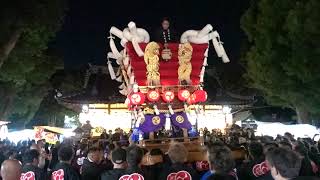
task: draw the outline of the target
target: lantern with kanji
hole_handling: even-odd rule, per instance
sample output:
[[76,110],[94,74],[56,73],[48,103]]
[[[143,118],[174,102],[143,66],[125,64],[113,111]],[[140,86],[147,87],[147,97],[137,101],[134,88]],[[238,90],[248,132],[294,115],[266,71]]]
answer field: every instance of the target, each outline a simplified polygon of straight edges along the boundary
[[195,101],[196,103],[199,102],[205,102],[207,99],[207,92],[203,90],[197,90],[193,93],[195,97]]
[[162,93],[162,98],[165,102],[169,103],[173,101],[175,96],[174,92],[169,90],[170,91],[164,91],[163,95]]
[[179,90],[178,93],[178,98],[179,100],[184,102],[187,101],[187,100],[190,96],[191,95],[189,91],[185,89],[181,90]]
[[155,102],[159,100],[160,99],[160,95],[158,91],[156,90],[151,90],[149,91],[148,91],[147,95],[147,99],[151,102]]
[[143,104],[145,100],[145,96],[144,94],[140,92],[135,92],[137,93],[131,93],[133,94],[129,95],[130,104],[135,105],[139,105]]
[[196,103],[196,96],[193,92],[193,95],[192,93],[188,99],[187,98],[187,102],[190,106],[191,105]]

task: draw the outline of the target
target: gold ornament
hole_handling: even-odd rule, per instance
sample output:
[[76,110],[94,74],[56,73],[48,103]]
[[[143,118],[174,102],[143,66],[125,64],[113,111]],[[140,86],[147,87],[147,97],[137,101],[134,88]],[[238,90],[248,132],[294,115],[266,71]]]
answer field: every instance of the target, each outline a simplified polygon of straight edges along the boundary
[[176,121],[181,124],[182,123],[184,122],[184,117],[180,115],[179,114],[176,118]]
[[154,114],[154,110],[148,107],[144,108],[144,114]]
[[152,123],[155,125],[159,125],[160,123],[160,117],[158,116],[154,116],[152,119]]
[[149,43],[148,43],[145,49],[144,58],[146,64],[147,74],[147,81],[149,86],[153,86],[158,85],[160,84],[160,80],[159,65],[159,51],[160,47],[159,46],[156,42],[151,42]]
[[192,58],[193,49],[190,43],[179,44],[178,56],[179,62],[178,74],[178,78],[180,82],[186,81],[187,85],[191,83],[190,77],[192,70],[191,58]]

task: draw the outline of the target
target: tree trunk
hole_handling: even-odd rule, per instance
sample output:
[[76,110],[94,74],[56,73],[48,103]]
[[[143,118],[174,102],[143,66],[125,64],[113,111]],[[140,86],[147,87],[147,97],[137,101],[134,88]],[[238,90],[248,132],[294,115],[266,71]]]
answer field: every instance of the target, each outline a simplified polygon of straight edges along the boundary
[[297,106],[296,109],[296,111],[298,119],[298,123],[301,124],[311,124],[311,119],[310,119],[311,117],[309,112],[305,107],[301,106]]
[[3,44],[0,48],[0,68],[1,68],[3,64],[8,57],[11,52],[14,48],[20,37],[22,33],[22,28],[17,28],[17,29],[13,31],[9,38],[7,42]]

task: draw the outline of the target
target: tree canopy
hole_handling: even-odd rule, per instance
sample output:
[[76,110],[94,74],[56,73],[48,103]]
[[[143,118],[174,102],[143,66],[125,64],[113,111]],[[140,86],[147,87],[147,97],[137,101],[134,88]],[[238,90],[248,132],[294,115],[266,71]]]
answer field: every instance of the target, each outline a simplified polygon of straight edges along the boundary
[[270,104],[288,107],[296,110],[299,119],[301,123],[309,123],[311,115],[318,115],[320,112],[320,73],[319,75],[320,62],[318,58],[320,57],[320,48],[319,44],[320,40],[320,1],[316,0],[280,0],[276,1],[264,0],[252,0],[249,8],[242,17],[241,23],[243,29],[247,34],[250,46],[245,58],[247,67],[246,77],[249,81],[251,86],[262,91]]
[[53,87],[50,82],[51,76],[59,69],[63,69],[63,61],[56,53],[51,50],[48,46],[61,26],[66,5],[64,0],[56,0],[44,1],[32,0],[28,1],[16,0],[7,0],[1,2],[0,13],[0,79],[0,119],[10,120],[13,122],[19,122],[22,127],[32,118],[37,111],[43,99]]

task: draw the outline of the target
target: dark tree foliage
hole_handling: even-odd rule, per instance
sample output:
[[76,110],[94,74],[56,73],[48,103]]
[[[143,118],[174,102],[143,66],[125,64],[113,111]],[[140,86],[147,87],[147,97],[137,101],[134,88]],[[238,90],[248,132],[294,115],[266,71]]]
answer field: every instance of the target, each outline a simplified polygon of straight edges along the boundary
[[288,107],[296,110],[298,117],[299,123],[310,123],[312,114],[315,117],[319,117],[320,109],[320,72],[319,74],[320,63],[319,59],[320,55],[320,48],[319,44],[320,40],[320,0],[279,0],[275,1],[267,0],[252,0],[250,7],[243,16],[241,21],[242,27],[246,33],[250,43],[250,47],[245,57],[247,69],[246,77],[249,81],[251,86],[262,91],[270,104]]

